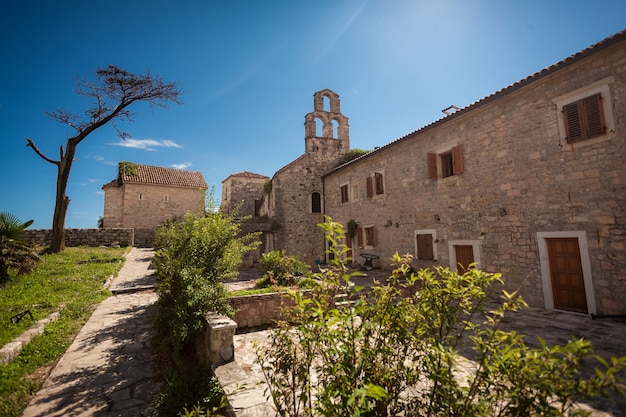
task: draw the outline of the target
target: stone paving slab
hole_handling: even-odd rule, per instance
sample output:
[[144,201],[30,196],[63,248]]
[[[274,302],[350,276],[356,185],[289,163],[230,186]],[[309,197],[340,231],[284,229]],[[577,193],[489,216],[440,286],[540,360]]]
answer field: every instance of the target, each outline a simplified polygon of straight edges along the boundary
[[[155,415],[150,402],[158,387],[152,365],[153,361],[150,342],[153,335],[154,303],[158,298],[152,290],[112,296],[100,303],[66,352],[55,366],[41,389],[31,401],[24,413],[23,417],[46,416],[93,416],[112,417],[151,416]],[[111,284],[111,289],[137,287],[143,287],[153,279],[150,267],[153,250],[132,248],[121,271]]]

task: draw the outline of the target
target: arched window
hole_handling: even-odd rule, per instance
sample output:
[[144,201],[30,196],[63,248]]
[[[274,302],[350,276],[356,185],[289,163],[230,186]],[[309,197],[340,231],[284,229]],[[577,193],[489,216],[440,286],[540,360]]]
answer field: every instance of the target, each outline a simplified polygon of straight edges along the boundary
[[316,192],[313,192],[311,196],[311,209],[312,213],[321,213],[321,197],[320,193]]
[[315,136],[318,137],[323,137],[323,129],[324,121],[319,118],[315,118]]
[[323,107],[324,111],[330,112],[331,110],[331,98],[327,96],[324,96],[323,99]]
[[336,120],[332,120],[332,137],[334,138],[338,138],[339,130],[339,122]]

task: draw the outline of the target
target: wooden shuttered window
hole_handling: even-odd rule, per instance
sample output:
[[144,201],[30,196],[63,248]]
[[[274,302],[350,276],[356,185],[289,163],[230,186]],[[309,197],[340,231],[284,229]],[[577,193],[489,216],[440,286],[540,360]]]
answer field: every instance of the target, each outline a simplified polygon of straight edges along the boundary
[[362,247],[363,247],[363,229],[360,227],[358,227],[357,230],[357,246]]
[[374,177],[375,181],[375,190],[377,195],[383,194],[384,193],[383,182],[383,175],[380,173],[375,173]]
[[463,172],[464,171],[463,154],[462,149],[462,145],[458,145],[452,148],[453,175],[457,175]]
[[431,153],[427,153],[427,171],[428,179],[437,179],[439,176],[437,165],[441,162],[441,177],[444,178],[454,175],[460,174],[464,172],[464,165],[462,145],[457,145],[452,148],[450,152],[446,152],[441,154]]
[[598,93],[593,95],[563,106],[562,110],[566,134],[566,141],[569,143],[602,135],[606,132],[601,93]]
[[422,260],[434,260],[433,238],[432,234],[420,234],[416,236],[417,248],[417,259]]
[[342,185],[340,189],[341,191],[341,203],[345,203],[349,202],[349,189],[347,183],[346,185]]
[[368,176],[366,179],[366,191],[367,197],[372,197],[373,195],[373,182],[372,177]]
[[365,245],[370,246],[374,246],[375,244],[375,236],[374,227],[372,226],[364,228],[365,236]]
[[436,179],[438,178],[437,171],[437,154],[435,153],[428,153],[427,156],[428,178],[429,179]]

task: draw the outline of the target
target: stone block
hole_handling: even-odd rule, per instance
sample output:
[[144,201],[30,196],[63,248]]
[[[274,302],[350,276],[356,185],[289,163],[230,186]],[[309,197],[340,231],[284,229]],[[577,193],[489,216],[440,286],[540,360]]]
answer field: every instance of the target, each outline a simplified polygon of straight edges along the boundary
[[222,364],[230,362],[234,360],[234,345],[233,340],[237,327],[237,323],[225,316],[214,313],[209,313],[205,318],[205,322],[203,330],[197,337],[195,343],[197,356],[201,362],[210,364],[213,369]]

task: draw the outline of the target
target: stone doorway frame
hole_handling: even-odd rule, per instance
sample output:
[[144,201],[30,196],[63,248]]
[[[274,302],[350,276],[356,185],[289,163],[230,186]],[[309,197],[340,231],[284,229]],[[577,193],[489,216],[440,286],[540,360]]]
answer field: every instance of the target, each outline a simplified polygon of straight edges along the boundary
[[[596,314],[596,306],[590,260],[589,256],[587,240],[585,231],[558,231],[556,232],[536,232],[537,242],[539,252],[539,256],[545,309],[550,310],[554,310],[554,302],[550,272],[550,268],[548,252],[546,241],[547,238],[578,238],[578,243],[581,263],[588,311],[586,315]],[[581,313],[568,312],[574,314],[583,314]]]

